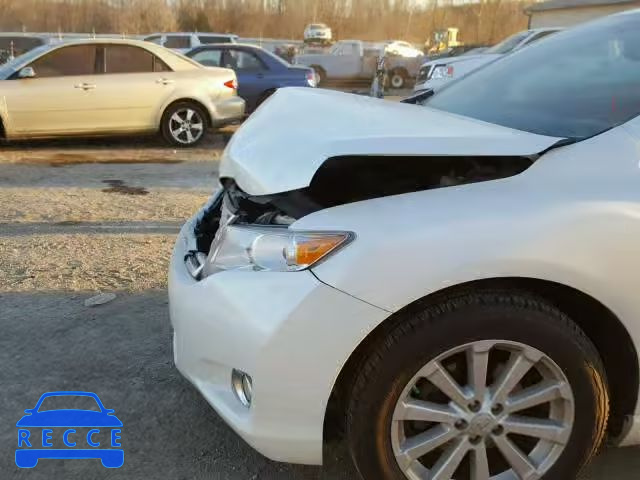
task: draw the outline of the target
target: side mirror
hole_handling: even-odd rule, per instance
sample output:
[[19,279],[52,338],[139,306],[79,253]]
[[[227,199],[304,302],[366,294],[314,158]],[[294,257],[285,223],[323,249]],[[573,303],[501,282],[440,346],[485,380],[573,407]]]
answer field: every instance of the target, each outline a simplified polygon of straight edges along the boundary
[[31,67],[25,67],[20,70],[18,74],[18,78],[22,79],[35,78],[36,76],[35,70]]
[[32,409],[27,409],[23,411],[27,414],[32,414],[34,410]]

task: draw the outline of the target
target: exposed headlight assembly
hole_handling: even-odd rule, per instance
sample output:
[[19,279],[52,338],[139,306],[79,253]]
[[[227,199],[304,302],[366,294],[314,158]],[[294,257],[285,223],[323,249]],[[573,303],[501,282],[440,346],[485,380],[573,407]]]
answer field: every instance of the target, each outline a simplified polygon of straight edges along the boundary
[[354,238],[354,234],[350,232],[296,231],[280,227],[273,227],[228,225],[219,231],[212,245],[210,253],[202,273],[204,277],[220,271],[231,270],[273,271],[283,272],[300,271],[308,268],[347,245]]

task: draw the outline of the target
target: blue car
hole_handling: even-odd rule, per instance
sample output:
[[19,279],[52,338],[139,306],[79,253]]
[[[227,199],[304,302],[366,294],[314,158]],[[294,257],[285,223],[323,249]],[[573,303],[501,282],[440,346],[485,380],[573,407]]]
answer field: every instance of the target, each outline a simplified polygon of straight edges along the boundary
[[308,67],[292,65],[279,57],[258,46],[238,44],[214,44],[196,47],[185,54],[189,57],[205,66],[229,68],[235,70],[238,80],[238,94],[246,101],[247,113],[253,111],[280,87],[316,87],[316,81],[314,71]]
[[[21,468],[34,468],[40,459],[100,459],[105,468],[120,468],[124,462],[124,453],[120,443],[122,422],[114,415],[114,410],[105,408],[97,395],[91,392],[69,391],[44,393],[33,409],[24,410],[26,414],[17,422],[18,432],[18,447],[15,453],[15,464]],[[82,408],[52,408],[72,404]]]

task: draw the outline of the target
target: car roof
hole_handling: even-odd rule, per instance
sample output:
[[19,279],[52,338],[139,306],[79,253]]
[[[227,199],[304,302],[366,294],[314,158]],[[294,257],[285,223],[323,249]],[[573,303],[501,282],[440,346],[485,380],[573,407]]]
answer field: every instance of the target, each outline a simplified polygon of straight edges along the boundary
[[202,35],[211,35],[229,37],[233,37],[237,38],[238,35],[231,33],[206,32],[205,32],[157,32],[145,36],[144,39],[152,36],[161,35],[179,35],[190,36],[197,35],[195,36]]
[[193,47],[191,50],[203,50],[212,47],[221,48],[219,47],[234,48],[244,48],[257,50],[266,51],[262,46],[246,43],[208,43]]
[[115,44],[139,46],[141,47],[148,48],[152,43],[143,40],[133,39],[123,39],[122,37],[104,37],[84,39],[80,38],[63,38],[53,47],[57,47],[63,45],[92,44]]

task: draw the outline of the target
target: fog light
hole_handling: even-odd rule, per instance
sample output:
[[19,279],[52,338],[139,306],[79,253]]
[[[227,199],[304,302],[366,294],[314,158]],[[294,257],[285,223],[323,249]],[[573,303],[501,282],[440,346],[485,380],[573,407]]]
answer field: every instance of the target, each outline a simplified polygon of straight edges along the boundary
[[233,391],[240,402],[246,407],[250,407],[252,399],[252,380],[249,375],[233,368],[231,382]]

